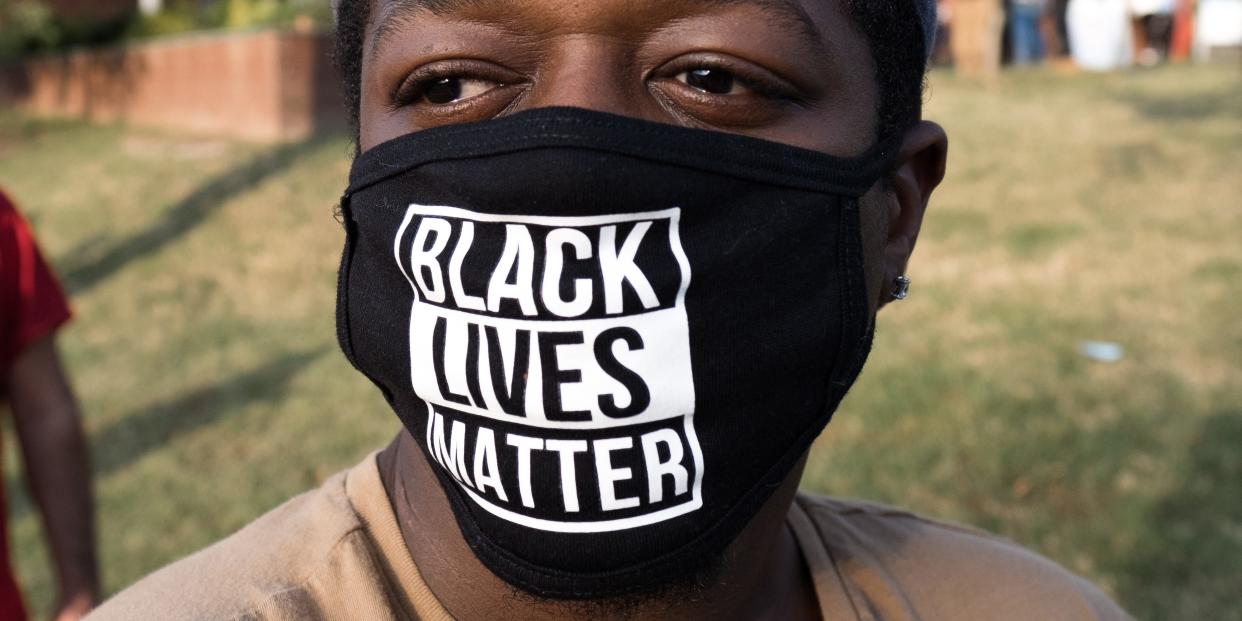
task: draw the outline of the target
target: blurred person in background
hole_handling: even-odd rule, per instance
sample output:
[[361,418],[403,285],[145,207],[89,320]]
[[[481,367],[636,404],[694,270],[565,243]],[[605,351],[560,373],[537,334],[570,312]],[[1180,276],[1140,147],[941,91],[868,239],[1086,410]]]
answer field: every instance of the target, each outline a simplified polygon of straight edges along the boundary
[[1041,25],[1047,6],[1047,0],[1010,0],[1007,4],[1007,22],[1011,51],[1011,59],[1014,64],[1019,66],[1036,64],[1043,60],[1046,48],[1041,30]]
[[1082,68],[1094,71],[1111,71],[1131,66],[1134,59],[1133,34],[1128,0],[1069,0],[1066,17],[1069,48],[1075,63]]
[[1184,61],[1190,58],[1193,39],[1194,20],[1196,5],[1196,0],[1176,0],[1173,21],[1172,32],[1170,36],[1169,59],[1173,61]]
[[1173,14],[1176,7],[1174,0],[1129,0],[1132,22],[1135,59],[1142,66],[1149,67],[1157,65],[1168,57],[1173,29]]
[[1041,28],[1044,38],[1047,56],[1054,60],[1063,60],[1068,58],[1070,54],[1067,29],[1066,18],[1069,0],[1052,0],[1046,3],[1046,11],[1041,24]]
[[921,116],[922,89],[936,25],[933,0],[514,0],[341,0],[336,46],[359,149],[340,206],[345,235],[338,285],[337,332],[343,354],[379,389],[404,427],[386,448],[204,550],[152,574],[96,610],[99,619],[830,619],[1075,620],[1127,618],[1100,590],[1048,560],[988,533],[873,504],[797,493],[810,449],[861,370],[871,347],[877,310],[908,296],[906,270],[931,195],[944,177],[948,145],[944,130]]
[[1196,0],[1193,4],[1194,20],[1191,36],[1194,59],[1201,61],[1209,61],[1216,58],[1218,53],[1224,52],[1224,58],[1235,58],[1242,49],[1242,0]]
[[953,63],[951,43],[953,36],[952,28],[953,20],[953,7],[952,0],[937,0],[937,32],[932,55],[932,64],[936,66],[949,66]]
[[[43,519],[60,592],[52,617],[57,621],[72,621],[85,615],[97,601],[99,591],[93,530],[93,515],[87,452],[78,407],[56,350],[55,333],[72,316],[61,287],[42,258],[29,227],[5,194],[0,190],[0,405],[6,402],[11,410],[25,467],[26,481]],[[27,615],[9,559],[6,512],[0,509],[0,621],[23,620]]]
[[952,37],[950,42],[955,70],[966,75],[981,75],[995,74],[1001,67],[1003,30],[1005,23],[1003,0],[948,0],[952,13]]

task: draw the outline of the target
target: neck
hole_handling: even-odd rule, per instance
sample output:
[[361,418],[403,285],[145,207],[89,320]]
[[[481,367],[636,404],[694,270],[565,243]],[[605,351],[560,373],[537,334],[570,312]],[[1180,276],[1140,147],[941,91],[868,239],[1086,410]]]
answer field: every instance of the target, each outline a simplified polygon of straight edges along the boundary
[[495,576],[477,559],[462,536],[440,486],[415,441],[404,429],[379,458],[380,472],[407,547],[429,588],[456,619],[516,618],[542,620],[581,618],[583,610],[590,610],[592,619],[729,619],[819,619],[819,610],[809,572],[785,519],[798,486],[805,460],[799,464],[725,553],[723,567],[696,597],[667,597],[638,601],[565,602],[515,594],[515,589]]

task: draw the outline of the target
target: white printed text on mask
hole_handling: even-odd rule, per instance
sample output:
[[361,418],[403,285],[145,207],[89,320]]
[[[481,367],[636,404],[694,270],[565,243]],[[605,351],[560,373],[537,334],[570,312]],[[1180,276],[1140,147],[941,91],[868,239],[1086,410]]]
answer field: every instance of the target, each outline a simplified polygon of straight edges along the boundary
[[393,255],[415,294],[410,319],[411,382],[417,395],[428,403],[426,447],[445,470],[481,507],[503,518],[542,529],[581,532],[624,529],[673,517],[701,506],[702,458],[693,427],[694,395],[684,294],[691,273],[678,236],[679,210],[591,217],[500,216],[452,208],[411,205],[396,238]]

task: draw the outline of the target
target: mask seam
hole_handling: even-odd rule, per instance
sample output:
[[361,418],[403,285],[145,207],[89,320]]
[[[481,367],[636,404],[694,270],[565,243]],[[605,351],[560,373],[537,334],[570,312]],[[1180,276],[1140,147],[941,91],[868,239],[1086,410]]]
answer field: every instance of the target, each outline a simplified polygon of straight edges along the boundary
[[338,341],[344,355],[356,369],[361,370],[355,361],[355,354],[352,341],[350,321],[348,306],[348,292],[356,247],[356,224],[353,220],[349,194],[343,196],[340,203],[346,240],[338,275],[337,333]]
[[[839,331],[841,343],[855,342],[853,356],[838,362],[841,366],[833,371],[830,382],[835,385],[847,388],[852,382],[848,381],[848,375],[858,375],[854,372],[862,345],[856,343],[864,336],[847,333],[848,326],[852,323],[856,325],[865,321],[865,317],[859,302],[859,273],[865,269],[861,246],[861,205],[858,199],[848,198],[841,213],[841,230],[845,231],[839,259],[842,264],[849,266],[846,270],[845,314],[841,317]],[[864,286],[862,296],[866,295]]]
[[348,294],[358,243],[357,223],[353,218],[350,196],[347,194],[341,198],[341,209],[346,235],[345,247],[343,253],[341,266],[338,275],[337,295],[338,299],[336,316],[338,345],[346,358],[354,368],[376,386],[391,407],[394,402],[392,392],[359,364],[352,336],[352,323],[349,310]]

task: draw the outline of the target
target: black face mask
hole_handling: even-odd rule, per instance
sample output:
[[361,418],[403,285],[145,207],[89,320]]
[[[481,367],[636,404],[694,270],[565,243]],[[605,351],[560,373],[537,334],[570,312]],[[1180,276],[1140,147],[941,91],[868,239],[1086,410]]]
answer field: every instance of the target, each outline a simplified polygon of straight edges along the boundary
[[748,523],[820,433],[863,365],[871,341],[864,283],[858,198],[886,172],[893,150],[880,148],[859,159],[843,159],[762,140],[659,124],[577,109],[548,108],[481,123],[425,130],[379,145],[356,159],[343,203],[347,233],[338,291],[338,333],[343,352],[382,391],[436,472],[464,537],[480,560],[502,579],[537,595],[562,598],[600,597],[655,588],[716,558]]

